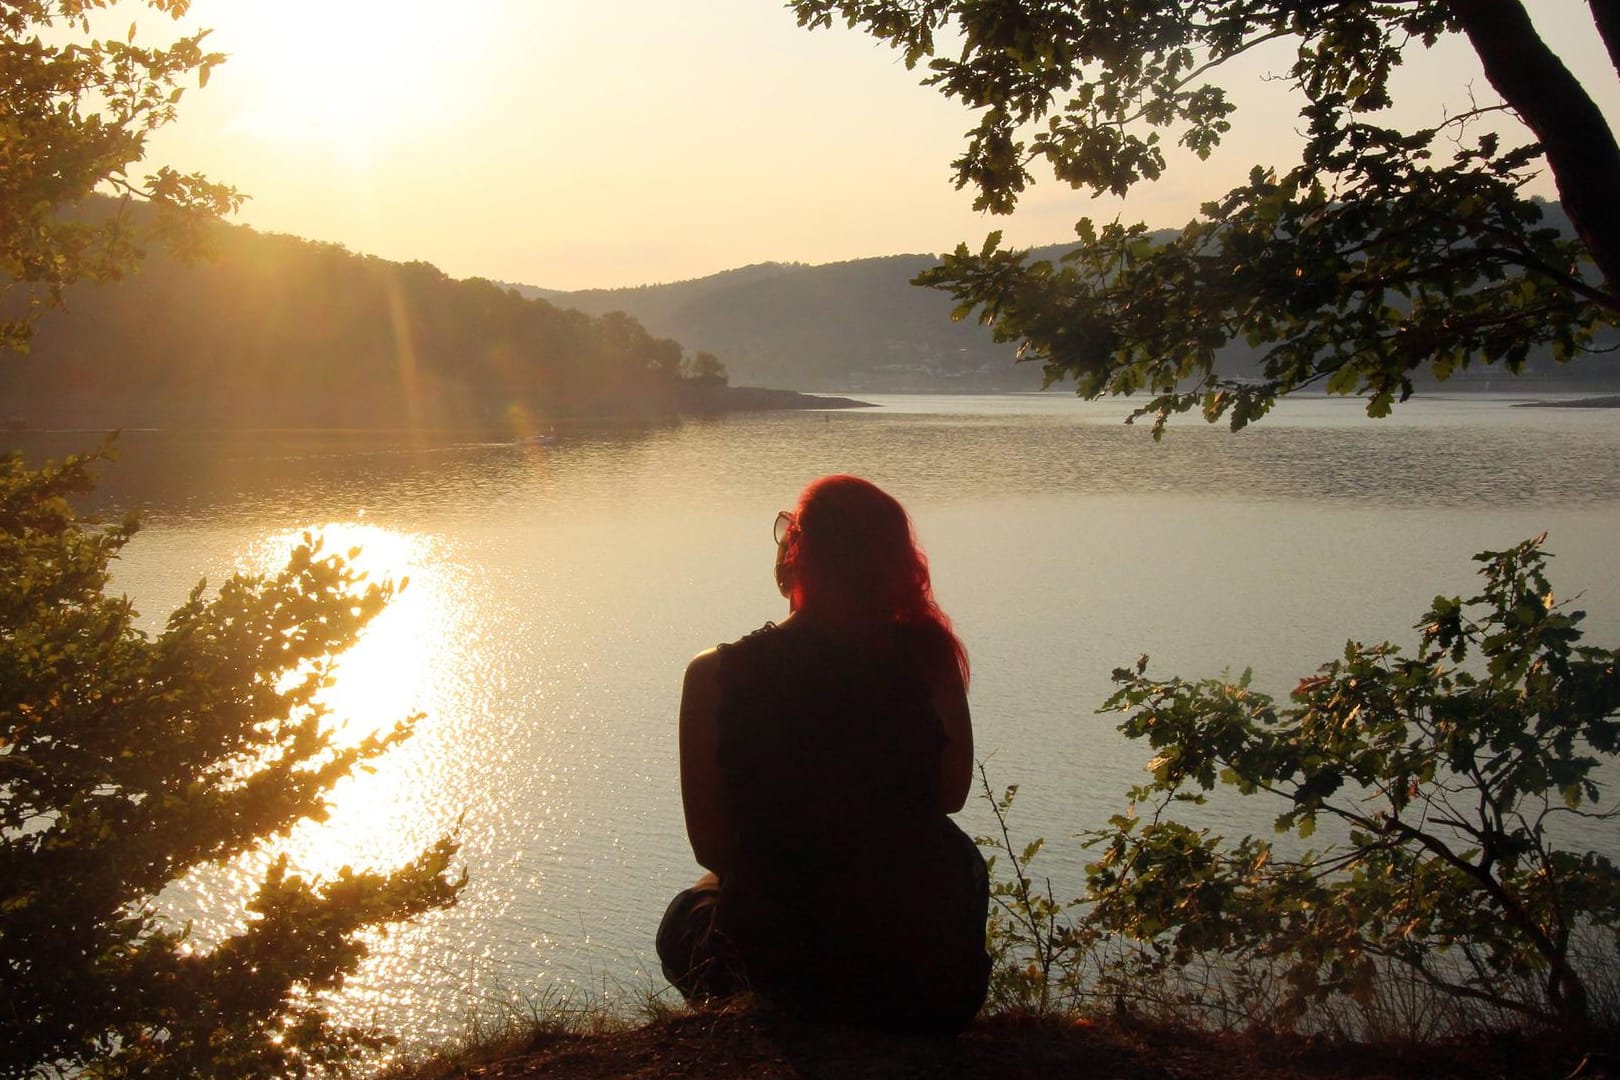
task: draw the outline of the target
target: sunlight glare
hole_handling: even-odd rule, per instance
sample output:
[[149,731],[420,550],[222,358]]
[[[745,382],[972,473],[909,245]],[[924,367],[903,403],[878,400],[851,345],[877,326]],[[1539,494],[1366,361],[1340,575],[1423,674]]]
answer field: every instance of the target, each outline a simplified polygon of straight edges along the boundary
[[[392,581],[397,591],[391,600],[363,631],[357,643],[337,658],[332,682],[317,699],[330,710],[325,722],[336,746],[351,746],[429,708],[446,665],[454,662],[449,620],[453,618],[429,538],[364,523],[329,523],[306,531],[321,538],[321,552],[341,554],[371,582]],[[416,736],[338,784],[331,794],[332,817],[324,824],[306,823],[275,851],[287,851],[301,870],[327,876],[344,866],[396,865],[420,852],[426,838],[444,830],[445,823],[431,820],[431,802],[420,789],[410,751],[432,716],[424,715],[415,725]],[[303,540],[305,529],[269,537],[249,556],[245,570],[273,574]]]
[[353,168],[368,169],[389,145],[412,138],[441,110],[455,52],[440,31],[443,9],[413,0],[285,0],[275,5],[239,5],[219,11],[218,31],[210,43],[229,52],[231,73],[248,84],[233,126],[266,141],[282,143],[314,142],[325,146]]

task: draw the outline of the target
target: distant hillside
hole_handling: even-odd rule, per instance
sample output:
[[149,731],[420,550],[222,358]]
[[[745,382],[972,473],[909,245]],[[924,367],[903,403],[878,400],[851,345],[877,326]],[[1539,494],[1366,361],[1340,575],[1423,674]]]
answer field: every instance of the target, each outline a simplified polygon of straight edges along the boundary
[[[678,342],[654,335],[623,313],[596,317],[529,298],[482,280],[453,281],[428,263],[396,263],[351,253],[339,247],[222,224],[214,232],[215,259],[186,265],[154,252],[140,271],[115,284],[78,286],[68,292],[68,310],[46,314],[26,357],[0,356],[0,419],[38,426],[469,428],[518,434],[553,421],[577,417],[670,415],[695,387],[682,378],[684,350]],[[705,408],[725,407],[723,389],[702,387]]]
[[867,392],[955,389],[981,391],[1038,389],[1042,375],[1035,365],[1015,365],[1013,347],[992,343],[988,330],[973,323],[952,323],[949,296],[909,284],[912,278],[938,261],[931,255],[903,255],[816,266],[771,263],[755,265],[692,281],[637,288],[558,293],[518,286],[522,292],[593,314],[624,310],[655,334],[675,336],[690,348],[713,352],[725,362],[733,384]]
[[[726,364],[733,383],[847,392],[1034,390],[1041,385],[1039,365],[1015,363],[1014,346],[993,344],[988,331],[974,322],[952,323],[950,297],[938,291],[911,286],[910,281],[939,260],[932,255],[903,255],[822,265],[764,263],[685,282],[620,289],[562,292],[518,285],[519,292],[593,314],[622,311],[641,321],[652,333],[674,337],[691,348],[713,352]],[[1562,367],[1545,354],[1533,355],[1522,381],[1527,388],[1584,390],[1620,386],[1620,357],[1599,355]],[[1447,389],[1500,388],[1513,378],[1496,368],[1477,368],[1452,378]],[[1241,375],[1253,370],[1262,351],[1238,344],[1225,351],[1222,370]],[[1549,224],[1569,232],[1568,221],[1556,203],[1544,207]],[[1038,258],[1055,258],[1068,244],[1037,249]],[[1613,333],[1604,342],[1620,343]]]
[[711,296],[746,287],[756,282],[811,268],[801,263],[763,263],[724,271],[698,279],[650,286],[570,292],[543,289],[519,284],[512,286],[523,294],[600,315],[612,310],[628,310],[623,306],[624,298],[629,298],[653,320],[663,322],[677,316],[681,309]]

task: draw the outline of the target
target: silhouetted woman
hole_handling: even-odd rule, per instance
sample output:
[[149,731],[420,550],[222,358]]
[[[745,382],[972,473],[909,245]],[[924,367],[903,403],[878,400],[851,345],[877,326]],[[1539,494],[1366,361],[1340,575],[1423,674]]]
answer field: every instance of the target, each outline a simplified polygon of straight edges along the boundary
[[985,997],[989,965],[983,942],[988,900],[985,866],[973,843],[946,816],[962,808],[971,784],[973,753],[965,650],[932,597],[927,565],[901,504],[871,483],[852,476],[829,476],[808,485],[795,512],[777,515],[776,580],[791,609],[786,619],[693,658],[686,672],[680,715],[681,782],[687,830],[695,857],[710,873],[671,902],[656,941],[666,975],[691,1000],[750,990],[806,1018],[921,1033],[952,1034],[969,1024]]

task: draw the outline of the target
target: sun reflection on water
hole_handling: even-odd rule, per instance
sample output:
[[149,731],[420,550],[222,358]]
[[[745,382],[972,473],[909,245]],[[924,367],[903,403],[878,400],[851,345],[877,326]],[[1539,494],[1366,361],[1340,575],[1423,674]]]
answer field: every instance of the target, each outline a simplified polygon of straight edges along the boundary
[[272,861],[285,853],[294,873],[329,881],[344,867],[385,872],[402,865],[457,825],[455,779],[432,751],[456,683],[462,609],[454,600],[458,576],[444,556],[443,541],[433,536],[349,520],[275,532],[248,543],[233,560],[238,573],[272,576],[286,566],[290,553],[310,536],[320,539],[320,553],[340,555],[369,582],[390,582],[396,591],[387,605],[364,629],[354,645],[335,659],[331,682],[317,696],[334,746],[347,747],[414,717],[413,735],[336,784],[328,795],[329,816],[323,821],[306,821],[224,867],[199,869],[164,897],[164,905],[181,924],[190,924],[197,947],[204,947],[244,928],[247,904]]
[[330,814],[326,822],[305,822],[259,857],[266,860],[284,852],[301,872],[325,878],[345,867],[386,869],[405,862],[454,824],[454,814],[433,789],[419,746],[439,719],[437,707],[448,669],[456,662],[455,608],[448,596],[446,568],[435,537],[349,520],[269,535],[242,556],[242,569],[250,573],[275,573],[308,534],[319,538],[322,552],[340,554],[367,582],[391,583],[395,591],[387,606],[364,629],[355,644],[336,659],[332,680],[317,699],[328,711],[326,724],[335,746],[350,746],[414,717],[414,736],[337,784],[329,796]]

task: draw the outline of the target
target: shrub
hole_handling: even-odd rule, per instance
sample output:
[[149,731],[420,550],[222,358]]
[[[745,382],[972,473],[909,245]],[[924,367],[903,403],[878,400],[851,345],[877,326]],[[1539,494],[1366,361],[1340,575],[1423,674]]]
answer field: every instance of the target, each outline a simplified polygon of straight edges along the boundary
[[[1403,969],[1433,991],[1532,1020],[1578,1029],[1588,1022],[1590,964],[1583,965],[1577,943],[1592,938],[1611,963],[1620,953],[1620,873],[1604,853],[1580,846],[1577,824],[1600,825],[1620,816],[1620,807],[1600,784],[1601,771],[1620,751],[1620,653],[1579,644],[1582,613],[1554,602],[1538,537],[1505,552],[1481,553],[1485,589],[1469,601],[1438,596],[1418,626],[1421,646],[1411,658],[1392,645],[1347,644],[1344,655],[1299,683],[1282,709],[1248,682],[1149,680],[1145,659],[1114,674],[1120,687],[1104,707],[1129,713],[1120,730],[1153,746],[1152,780],[1131,793],[1150,812],[1121,814],[1096,838],[1102,856],[1089,867],[1089,918],[1098,928],[1124,935],[1171,969],[1212,960],[1231,971],[1273,971],[1281,981],[1278,1020],[1296,1019],[1310,1006],[1341,995],[1371,1001],[1383,971]],[[1175,818],[1175,806],[1198,803],[1217,785],[1280,802],[1275,829],[1309,839],[1321,819],[1337,822],[1343,841],[1287,859],[1268,841],[1246,836],[1234,844]]]
[[308,537],[272,577],[232,577],[209,599],[200,584],[154,638],[137,629],[130,600],[106,595],[110,563],[137,532],[134,519],[103,528],[77,515],[67,497],[89,489],[93,454],[31,471],[15,453],[0,458],[0,1002],[0,1077],[57,1072],[99,1075],[301,1075],[321,1066],[340,1066],[383,1041],[375,1034],[333,1024],[319,994],[339,986],[366,952],[357,932],[453,902],[464,880],[448,872],[456,843],[445,838],[389,875],[344,870],[330,883],[309,882],[289,872],[285,856],[272,862],[239,931],[210,946],[162,918],[154,905],[160,891],[198,868],[231,860],[326,812],[325,795],[336,781],[406,736],[409,721],[348,748],[333,745],[316,693],[330,681],[334,661],[392,595],[390,585],[371,584]]

